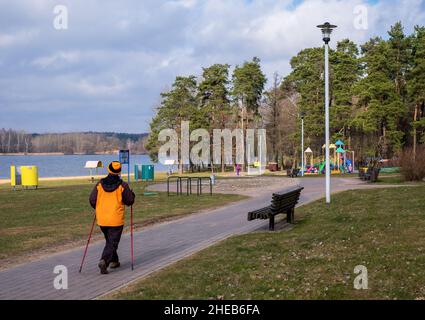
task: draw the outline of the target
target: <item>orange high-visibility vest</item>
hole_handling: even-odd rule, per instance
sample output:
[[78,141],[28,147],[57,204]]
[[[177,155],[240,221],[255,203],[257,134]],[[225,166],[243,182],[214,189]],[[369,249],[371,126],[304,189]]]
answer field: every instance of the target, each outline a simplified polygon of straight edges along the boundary
[[125,213],[125,209],[124,205],[122,201],[122,194],[124,189],[122,185],[112,192],[105,192],[101,184],[99,183],[97,187],[98,195],[97,193],[96,210],[96,214],[97,224],[100,226],[112,226],[110,227],[120,226],[124,225]]

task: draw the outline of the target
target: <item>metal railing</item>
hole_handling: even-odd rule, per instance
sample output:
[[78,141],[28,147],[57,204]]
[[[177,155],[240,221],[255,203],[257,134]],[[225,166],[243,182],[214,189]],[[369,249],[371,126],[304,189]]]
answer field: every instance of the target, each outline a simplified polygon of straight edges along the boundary
[[202,195],[202,184],[203,180],[208,180],[209,182],[210,195],[212,195],[212,179],[209,177],[197,177],[177,176],[171,176],[167,178],[167,194],[169,197],[170,193],[170,182],[172,183],[174,179],[176,183],[176,194],[179,195],[183,195],[183,182],[187,183],[186,184],[186,195],[188,195],[192,194],[192,181],[196,179],[196,192],[197,196]]

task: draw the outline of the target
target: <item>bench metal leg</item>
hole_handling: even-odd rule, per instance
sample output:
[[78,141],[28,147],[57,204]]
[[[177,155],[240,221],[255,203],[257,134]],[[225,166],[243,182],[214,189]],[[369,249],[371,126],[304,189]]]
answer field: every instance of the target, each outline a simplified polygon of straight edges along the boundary
[[294,224],[294,208],[293,208],[287,211],[287,222],[292,224],[293,222]]
[[275,221],[275,216],[273,215],[271,215],[269,219],[269,229],[270,231],[274,231]]

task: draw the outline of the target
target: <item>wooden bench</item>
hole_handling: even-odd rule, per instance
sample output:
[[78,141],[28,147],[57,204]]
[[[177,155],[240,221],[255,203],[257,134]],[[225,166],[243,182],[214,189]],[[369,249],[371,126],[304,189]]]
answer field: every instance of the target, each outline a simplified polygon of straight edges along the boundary
[[248,212],[248,222],[257,219],[269,219],[269,230],[273,231],[275,223],[275,216],[279,214],[286,214],[288,223],[294,223],[294,209],[299,200],[301,192],[304,188],[302,187],[296,187],[298,188],[278,193],[273,193],[272,196],[271,205],[263,208]]
[[377,182],[380,170],[380,168],[374,168],[368,167],[367,169],[359,170],[359,178],[362,180],[370,182]]

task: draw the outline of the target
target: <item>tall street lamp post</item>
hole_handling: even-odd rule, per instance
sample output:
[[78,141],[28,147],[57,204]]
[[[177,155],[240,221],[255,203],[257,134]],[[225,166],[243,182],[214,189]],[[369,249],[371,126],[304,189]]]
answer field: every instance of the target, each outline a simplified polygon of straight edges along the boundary
[[302,112],[300,113],[301,121],[301,176],[304,176],[304,165],[305,167],[304,158],[304,114],[305,116],[304,112]]
[[322,25],[316,26],[321,29],[325,46],[325,161],[326,183],[326,203],[330,203],[330,167],[329,138],[329,56],[329,47],[330,37],[332,30],[336,28],[336,25],[331,25],[328,21]]

